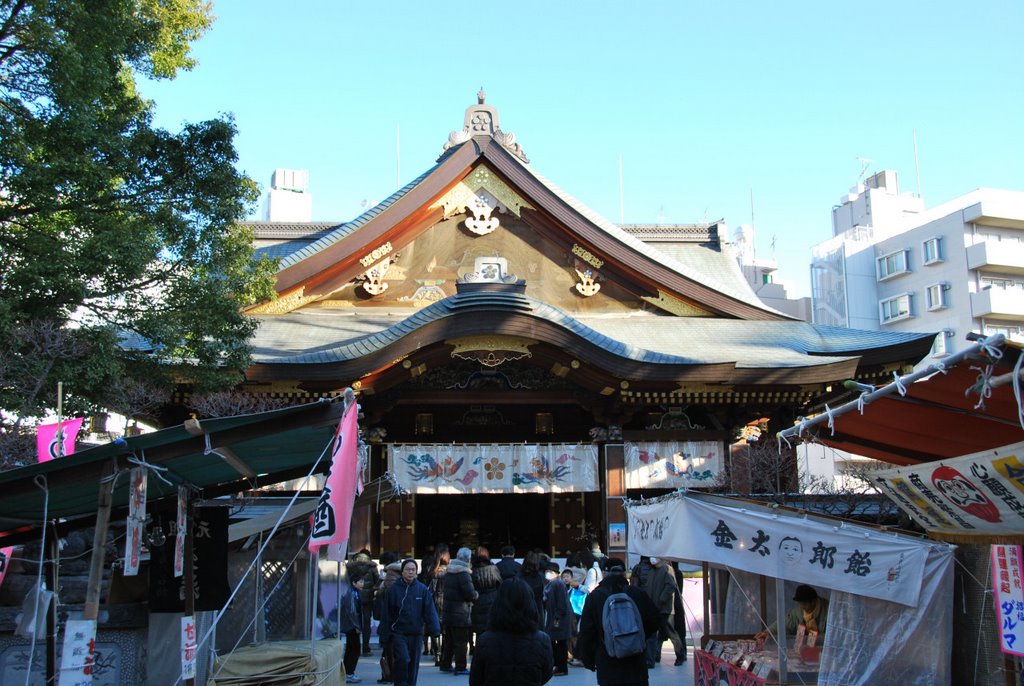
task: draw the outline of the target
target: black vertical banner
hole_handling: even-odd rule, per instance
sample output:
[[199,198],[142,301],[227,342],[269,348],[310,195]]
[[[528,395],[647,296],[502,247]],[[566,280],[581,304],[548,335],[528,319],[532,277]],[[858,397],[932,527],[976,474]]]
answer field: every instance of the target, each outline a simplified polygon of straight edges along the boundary
[[[231,594],[227,576],[228,540],[228,507],[202,507],[196,508],[193,520],[193,555],[195,594],[195,610],[200,611],[216,611],[222,608]],[[173,577],[173,568],[175,525],[173,516],[157,517],[156,522],[167,532],[165,545],[150,547],[149,600],[151,612],[184,612],[183,579]]]

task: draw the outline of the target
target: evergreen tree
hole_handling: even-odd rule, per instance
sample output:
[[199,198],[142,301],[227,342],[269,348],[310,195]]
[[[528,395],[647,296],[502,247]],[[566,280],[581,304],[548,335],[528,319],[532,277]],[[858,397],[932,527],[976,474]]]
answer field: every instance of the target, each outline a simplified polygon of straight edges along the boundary
[[251,234],[237,225],[259,194],[254,182],[235,170],[234,125],[230,117],[186,124],[177,134],[153,126],[153,104],[138,93],[137,79],[169,79],[195,66],[189,47],[212,23],[210,4],[197,0],[0,0],[0,408],[26,417],[54,404],[57,379],[64,380],[71,413],[105,405],[117,410],[114,379],[130,375],[153,382],[187,379],[201,387],[230,386],[249,362],[248,340],[255,326],[239,308],[272,297],[274,264],[253,258]]

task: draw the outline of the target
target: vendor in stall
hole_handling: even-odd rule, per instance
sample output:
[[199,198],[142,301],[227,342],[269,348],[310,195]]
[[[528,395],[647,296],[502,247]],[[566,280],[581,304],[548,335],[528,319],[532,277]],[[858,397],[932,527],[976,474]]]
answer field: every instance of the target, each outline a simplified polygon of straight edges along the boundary
[[[795,590],[793,599],[798,605],[787,613],[785,620],[786,635],[795,635],[799,626],[804,625],[807,631],[817,631],[820,641],[824,636],[826,630],[829,604],[827,599],[819,597],[814,588],[808,585],[801,584]],[[777,634],[777,621],[769,625],[766,630],[755,635],[756,640],[762,640]]]

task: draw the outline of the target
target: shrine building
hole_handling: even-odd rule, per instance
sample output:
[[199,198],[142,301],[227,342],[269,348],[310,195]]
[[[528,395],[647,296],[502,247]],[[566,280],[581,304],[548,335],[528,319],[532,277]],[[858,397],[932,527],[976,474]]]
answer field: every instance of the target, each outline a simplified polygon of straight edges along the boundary
[[840,392],[844,379],[885,383],[930,352],[933,334],[857,330],[808,324],[765,306],[747,285],[722,224],[616,226],[540,175],[482,92],[465,113],[463,128],[450,134],[435,164],[378,205],[347,223],[250,222],[259,252],[280,258],[276,299],[247,310],[260,323],[244,387],[248,392],[305,402],[355,388],[362,411],[361,428],[369,445],[368,481],[389,473],[409,495],[356,509],[351,547],[421,556],[439,542],[458,545],[488,544],[494,556],[504,543],[565,556],[591,536],[613,554],[626,546],[622,496],[654,495],[682,487],[713,489],[728,465],[728,450],[748,422],[768,417],[773,433]]

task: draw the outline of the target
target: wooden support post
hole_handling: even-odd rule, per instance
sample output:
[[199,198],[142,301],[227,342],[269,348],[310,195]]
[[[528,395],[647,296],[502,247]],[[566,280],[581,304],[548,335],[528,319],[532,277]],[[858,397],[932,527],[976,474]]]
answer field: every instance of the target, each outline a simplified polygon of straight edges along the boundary
[[712,633],[710,609],[710,575],[709,571],[710,567],[708,562],[702,562],[702,577],[703,595],[704,617],[704,628],[701,640],[700,648],[703,650],[706,646],[708,641],[708,635]]
[[57,630],[57,608],[59,585],[59,552],[60,548],[56,528],[52,520],[46,525],[49,530],[47,540],[49,551],[45,567],[46,582],[48,589],[54,593],[48,609],[46,630],[47,634],[46,681],[48,685],[57,683],[57,657],[56,652]]
[[[185,507],[186,521],[185,529],[186,533],[184,553],[183,577],[184,597],[184,616],[194,618],[195,612],[194,545],[194,519],[192,495],[190,491]],[[184,679],[185,686],[195,686],[195,679]],[[179,639],[178,651],[180,665],[182,653]]]
[[108,470],[107,474],[100,482],[98,503],[90,568],[82,619],[93,620],[98,620],[101,587],[104,565],[106,538],[108,530],[114,484],[114,479],[117,469],[117,464],[115,459]]

